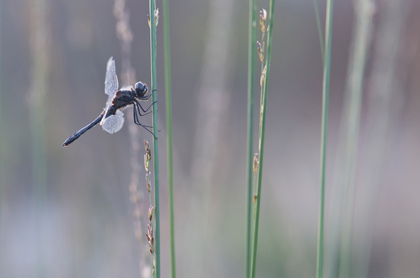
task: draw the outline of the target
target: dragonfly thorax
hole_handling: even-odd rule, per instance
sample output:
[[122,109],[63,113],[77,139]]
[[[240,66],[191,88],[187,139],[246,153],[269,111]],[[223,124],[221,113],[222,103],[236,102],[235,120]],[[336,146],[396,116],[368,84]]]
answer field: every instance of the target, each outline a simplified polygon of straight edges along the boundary
[[112,105],[115,109],[116,110],[124,107],[128,105],[133,104],[134,100],[135,96],[136,98],[136,94],[135,92],[132,88],[130,89],[123,88],[118,91],[117,92],[113,98],[112,101]]

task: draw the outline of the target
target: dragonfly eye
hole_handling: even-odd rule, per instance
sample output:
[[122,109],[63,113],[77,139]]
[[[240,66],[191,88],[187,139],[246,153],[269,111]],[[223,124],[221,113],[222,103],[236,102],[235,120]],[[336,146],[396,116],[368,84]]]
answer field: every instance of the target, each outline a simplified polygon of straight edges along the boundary
[[137,94],[137,95],[142,96],[146,95],[145,94],[148,90],[147,86],[146,84],[141,82],[137,82],[135,85],[135,90]]

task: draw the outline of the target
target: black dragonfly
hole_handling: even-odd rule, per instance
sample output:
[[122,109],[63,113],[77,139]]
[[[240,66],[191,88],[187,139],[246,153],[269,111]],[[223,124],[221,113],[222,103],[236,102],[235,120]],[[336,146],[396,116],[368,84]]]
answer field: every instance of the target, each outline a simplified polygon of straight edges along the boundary
[[141,82],[137,82],[134,87],[130,86],[119,89],[118,79],[116,74],[115,61],[113,57],[108,60],[105,81],[105,94],[109,96],[105,107],[101,114],[92,122],[75,133],[66,140],[62,145],[62,147],[66,147],[87,131],[99,123],[105,131],[111,134],[117,132],[122,128],[124,121],[124,115],[121,110],[129,105],[133,105],[134,124],[140,125],[153,135],[153,132],[150,130],[151,126],[144,125],[140,122],[139,117],[150,113],[148,111],[152,105],[151,105],[145,110],[141,104],[140,101],[148,100],[151,96],[153,92],[149,92],[146,84]]

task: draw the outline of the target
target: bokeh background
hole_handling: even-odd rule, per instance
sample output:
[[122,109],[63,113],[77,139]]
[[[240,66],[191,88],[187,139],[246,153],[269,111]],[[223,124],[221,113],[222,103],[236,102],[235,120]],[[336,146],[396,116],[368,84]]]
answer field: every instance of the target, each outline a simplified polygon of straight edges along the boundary
[[[131,110],[126,111],[126,124],[120,132],[110,135],[97,126],[66,148],[60,148],[64,140],[98,116],[107,100],[103,92],[106,62],[111,55],[115,57],[121,86],[140,80],[150,84],[149,31],[147,23],[148,1],[120,0],[5,0],[0,2],[0,66],[1,70],[0,99],[0,277],[150,277],[150,255],[145,237],[136,238],[135,234],[145,234],[145,217],[149,206],[143,167],[143,139],[152,141],[151,135],[141,128],[132,125]],[[243,277],[245,268],[246,170],[246,116],[248,1],[228,0],[169,0],[172,70],[176,259],[178,277]],[[372,31],[365,75],[352,233],[350,277],[419,277],[420,273],[420,144],[420,32],[420,1],[377,0],[372,11]],[[321,113],[322,61],[313,1],[281,0],[276,3],[273,37],[272,59],[267,108],[266,139],[257,270],[257,277],[315,277],[315,272],[319,190],[319,170]],[[335,277],[334,229],[342,197],[334,176],[340,157],[337,152],[354,18],[354,1],[334,1],[330,105],[327,157],[327,232],[326,275]],[[158,27],[158,93],[160,139],[161,195],[162,277],[169,277],[170,268],[166,162],[166,140],[164,84],[163,31],[161,21]],[[137,182],[138,203],[134,204],[130,184]],[[325,19],[325,1],[319,1],[321,21]],[[268,9],[268,1],[260,1],[258,9]],[[145,124],[151,124],[151,115],[141,118]]]

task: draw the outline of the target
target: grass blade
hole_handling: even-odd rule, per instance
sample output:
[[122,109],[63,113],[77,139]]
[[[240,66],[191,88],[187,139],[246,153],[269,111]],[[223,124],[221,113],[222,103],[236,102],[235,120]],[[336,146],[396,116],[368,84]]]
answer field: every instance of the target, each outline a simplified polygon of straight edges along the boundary
[[252,209],[252,203],[253,197],[252,191],[253,169],[253,135],[254,129],[253,125],[254,111],[254,92],[255,70],[256,36],[256,19],[257,5],[256,0],[249,0],[249,25],[248,34],[249,38],[248,53],[248,89],[247,94],[248,98],[247,131],[247,204],[247,215],[246,238],[246,269],[245,273],[247,278],[250,277],[251,263],[251,239],[252,231],[251,233]]
[[324,217],[325,195],[325,181],[326,149],[327,135],[328,113],[329,84],[330,74],[331,43],[333,6],[333,0],[328,0],[326,8],[325,41],[325,48],[324,52],[325,56],[323,71],[323,81],[322,104],[322,117],[321,134],[320,177],[320,202],[319,213],[318,234],[317,255],[316,278],[322,278],[323,274],[323,262],[324,240]]
[[155,0],[149,0],[150,33],[150,37],[151,81],[151,85],[153,105],[153,109],[152,118],[154,138],[153,143],[153,154],[154,184],[154,202],[155,208],[154,212],[155,222],[155,249],[154,253],[155,257],[155,268],[154,277],[160,278],[160,216],[159,193],[159,159],[158,138],[157,140],[158,132],[158,113],[157,91],[156,68],[156,54],[157,50],[156,35],[156,19],[155,14],[156,8],[156,4]]
[[408,26],[406,20],[410,10],[410,5],[405,5],[398,1],[381,1],[381,11],[382,15],[375,24],[375,44],[373,48],[373,59],[368,87],[369,93],[366,100],[367,110],[365,122],[364,147],[362,163],[360,169],[362,180],[359,188],[364,188],[360,200],[360,205],[363,209],[364,213],[360,220],[360,225],[363,236],[359,239],[361,248],[357,250],[355,268],[356,276],[362,278],[368,277],[372,253],[374,228],[378,211],[378,199],[384,184],[384,172],[386,168],[386,163],[391,157],[390,151],[391,143],[399,135],[398,130],[399,118],[405,106],[394,106],[400,96],[400,92],[404,91],[401,81],[401,51],[404,44],[404,35]]
[[[3,166],[4,157],[3,148],[4,144],[5,146],[3,139],[3,119],[2,115],[3,111],[2,100],[3,94],[3,90],[1,90],[2,80],[1,64],[2,60],[1,49],[0,47],[0,238],[2,238],[3,229],[1,228],[3,227],[2,222],[2,211],[3,201],[2,203],[3,196],[3,192],[5,192],[5,185],[3,182],[4,178],[3,173],[5,172]],[[3,259],[1,255],[0,257],[0,273],[2,273],[3,267]],[[0,34],[0,45],[1,47],[2,37]],[[0,30],[1,28],[1,20],[2,18],[0,16]]]
[[251,275],[250,277],[254,278],[256,269],[256,261],[258,242],[259,221],[260,207],[261,195],[263,162],[264,150],[265,128],[267,93],[271,61],[272,36],[274,9],[275,0],[270,0],[269,23],[267,41],[266,68],[266,73],[262,98],[263,102],[261,106],[261,124],[259,140],[259,165],[257,187],[257,197],[256,204],[255,219],[253,241],[252,263],[251,266]]
[[173,190],[173,161],[172,154],[173,156],[172,147],[172,128],[171,87],[171,73],[170,50],[169,22],[168,0],[163,0],[163,8],[164,50],[165,70],[166,112],[167,138],[167,155],[169,196],[170,231],[171,260],[171,277],[174,278],[176,277],[175,250],[174,220],[174,213]]
[[352,52],[350,59],[346,88],[346,104],[343,115],[343,137],[343,148],[341,153],[338,157],[344,160],[342,162],[344,174],[342,180],[339,184],[343,185],[341,196],[342,203],[341,214],[341,239],[339,271],[339,277],[346,278],[350,276],[350,260],[352,221],[353,217],[355,192],[358,147],[360,119],[364,74],[367,53],[369,46],[372,21],[372,7],[373,3],[369,0],[359,0],[355,2],[355,22],[353,39]]
[[320,43],[320,47],[321,51],[322,62],[324,62],[324,50],[323,37],[321,24],[320,20],[318,4],[317,0],[313,0],[314,6],[315,11],[316,19],[317,26],[319,39]]

